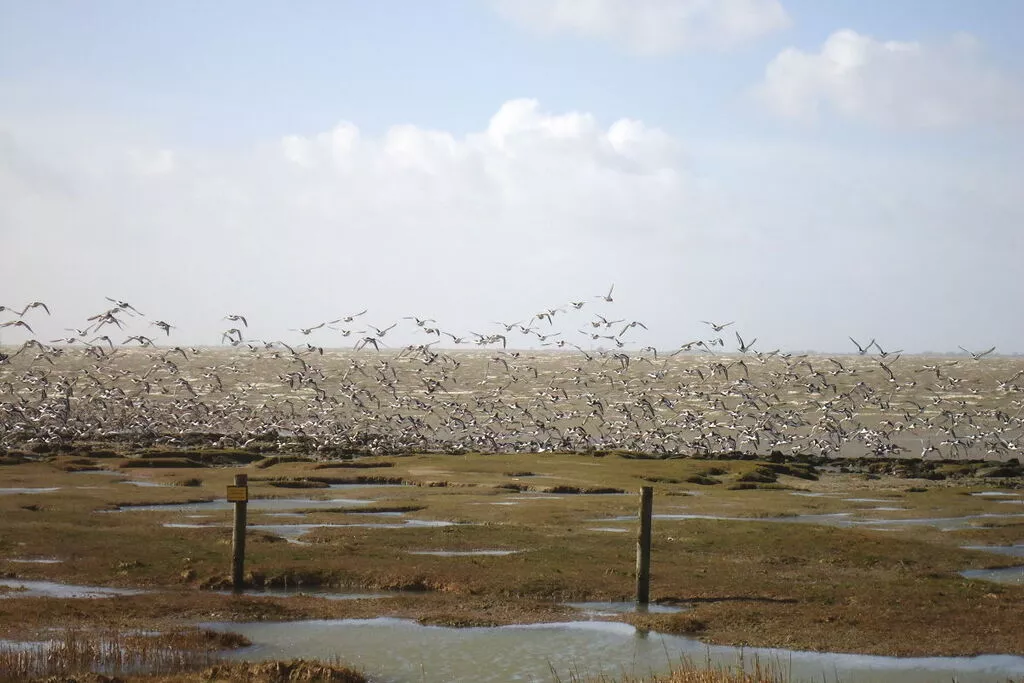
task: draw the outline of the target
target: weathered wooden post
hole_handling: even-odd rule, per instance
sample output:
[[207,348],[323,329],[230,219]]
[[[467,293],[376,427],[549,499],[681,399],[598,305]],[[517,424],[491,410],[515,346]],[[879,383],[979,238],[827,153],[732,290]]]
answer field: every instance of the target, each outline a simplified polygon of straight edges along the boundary
[[232,540],[232,588],[234,593],[241,593],[244,589],[244,563],[247,505],[248,496],[247,479],[247,474],[236,474],[234,478],[234,486],[227,486],[227,500],[234,503],[234,520]]
[[653,504],[653,486],[643,486],[641,490],[639,515],[640,525],[637,543],[636,570],[636,593],[638,606],[645,607],[649,601],[650,565],[651,537],[651,531]]

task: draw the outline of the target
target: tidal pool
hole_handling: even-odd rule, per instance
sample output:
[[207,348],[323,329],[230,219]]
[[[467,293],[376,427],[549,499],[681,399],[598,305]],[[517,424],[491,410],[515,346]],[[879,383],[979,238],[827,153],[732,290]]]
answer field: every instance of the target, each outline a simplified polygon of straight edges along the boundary
[[[341,593],[313,588],[304,588],[300,586],[283,587],[245,588],[244,595],[254,597],[286,597],[305,596],[333,600],[350,600],[391,598],[402,594],[397,591],[386,593],[361,593],[357,592],[347,593]],[[234,595],[233,591],[212,591],[216,594],[223,595]]]
[[[383,529],[416,527],[425,528],[433,528],[454,526],[459,523],[449,521],[437,520],[417,520],[411,519],[393,523],[376,522],[330,523],[259,524],[248,524],[246,529],[263,531],[282,538],[290,542],[301,544],[300,538],[315,529],[324,528],[343,528],[350,527]],[[161,525],[166,528],[199,529],[230,528],[230,524],[216,523],[195,523],[169,522]]]
[[419,551],[407,551],[407,554],[446,557],[486,556],[506,556],[522,552],[517,550],[479,550],[457,551],[435,550],[421,550]]
[[100,587],[81,586],[45,581],[37,581],[14,579],[1,579],[0,586],[12,589],[8,591],[0,591],[0,598],[25,597],[85,598],[102,598],[120,595],[137,595],[146,592],[141,590]]
[[[327,500],[317,499],[291,498],[280,498],[278,499],[252,499],[248,501],[247,509],[251,511],[270,510],[291,510],[299,508],[319,509],[350,505],[367,505],[376,501],[365,499],[336,498]],[[117,511],[154,511],[183,512],[233,510],[234,504],[225,500],[215,500],[202,502],[172,504],[122,505]]]
[[965,570],[960,572],[961,576],[969,579],[989,581],[989,582],[1016,585],[1024,585],[1024,566],[1011,567],[992,569]]
[[962,549],[979,551],[1011,556],[1016,557],[1024,557],[1024,544],[1014,544],[1016,545],[996,546],[985,546],[981,545],[969,546],[962,546]]
[[889,498],[885,499],[875,498],[843,498],[842,500],[845,502],[875,503],[890,503],[894,502],[899,499],[893,499]]
[[336,490],[370,488],[418,488],[415,486],[410,484],[398,483],[360,483],[333,484],[329,484],[328,489]]
[[52,558],[8,558],[7,561],[15,563],[42,564],[54,564],[61,563],[63,560]]
[[651,632],[645,634],[624,623],[591,621],[462,629],[420,625],[413,621],[390,618],[356,620],[327,620],[288,622],[212,623],[203,627],[243,634],[254,643],[251,647],[226,653],[227,658],[247,660],[310,658],[329,660],[336,658],[364,670],[374,680],[392,683],[490,682],[576,680],[590,676],[640,676],[664,672],[686,660],[702,665],[752,668],[755,662],[774,667],[784,679],[852,683],[930,683],[940,680],[979,683],[1024,676],[1024,657],[1005,655],[970,657],[900,658],[753,648],[742,649],[706,645],[694,639]]
[[566,603],[566,605],[593,616],[609,616],[621,614],[646,613],[650,614],[665,613],[679,613],[685,611],[684,607],[651,603],[642,607],[635,602],[623,601],[621,602],[586,602]]
[[249,529],[263,530],[291,541],[296,541],[300,538],[314,529],[321,528],[338,528],[353,527],[383,529],[416,527],[431,528],[455,526],[456,522],[437,520],[418,520],[410,519],[395,523],[373,522],[334,523],[282,524],[248,524]]
[[[980,521],[989,520],[1022,518],[1024,514],[1016,513],[986,513],[956,517],[916,518],[881,518],[877,519],[865,518],[854,518],[852,511],[826,514],[810,514],[770,517],[736,517],[721,515],[699,514],[653,514],[652,519],[666,521],[699,519],[731,521],[818,524],[840,527],[865,527],[871,529],[890,531],[900,527],[911,526],[935,526],[944,531],[951,531],[972,528]],[[610,518],[587,520],[591,522],[637,522],[637,516],[624,515]],[[884,529],[878,527],[890,527]]]
[[[965,570],[959,573],[966,578],[1015,585],[1024,585],[1024,566],[1017,566],[1004,568],[990,569]],[[1024,543],[1006,546],[962,546],[963,549],[986,552],[1014,557],[1024,557]]]

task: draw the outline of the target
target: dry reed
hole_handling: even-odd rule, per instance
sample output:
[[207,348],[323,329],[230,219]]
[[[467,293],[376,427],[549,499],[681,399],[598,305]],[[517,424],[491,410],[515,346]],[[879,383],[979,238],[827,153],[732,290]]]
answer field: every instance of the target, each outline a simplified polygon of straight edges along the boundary
[[66,630],[50,640],[30,643],[9,643],[0,645],[0,680],[12,681],[59,676],[63,677],[95,673],[110,675],[153,674],[169,674],[201,670],[220,661],[219,652],[224,649],[247,645],[249,641],[236,634],[224,634],[195,629],[190,629],[163,634],[115,633],[92,634],[76,630]]

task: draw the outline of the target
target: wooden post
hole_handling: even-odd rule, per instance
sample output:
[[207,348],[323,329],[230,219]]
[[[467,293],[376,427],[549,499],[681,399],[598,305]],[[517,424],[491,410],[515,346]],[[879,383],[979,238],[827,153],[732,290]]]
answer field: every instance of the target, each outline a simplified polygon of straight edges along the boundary
[[653,505],[653,486],[643,486],[641,490],[639,515],[640,525],[637,543],[636,570],[636,588],[637,604],[645,608],[649,601],[650,565],[651,537],[651,529]]
[[232,540],[232,588],[234,593],[242,593],[244,589],[244,566],[247,502],[248,495],[246,474],[236,474],[234,478],[234,487],[229,487],[228,500],[234,502],[234,520]]

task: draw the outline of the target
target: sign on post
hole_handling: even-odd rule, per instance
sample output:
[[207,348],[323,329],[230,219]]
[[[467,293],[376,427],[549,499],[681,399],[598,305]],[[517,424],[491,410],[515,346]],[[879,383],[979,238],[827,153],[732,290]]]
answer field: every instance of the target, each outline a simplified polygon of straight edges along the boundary
[[227,502],[247,502],[248,498],[248,490],[247,486],[235,486],[229,485],[227,488]]

